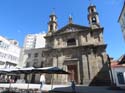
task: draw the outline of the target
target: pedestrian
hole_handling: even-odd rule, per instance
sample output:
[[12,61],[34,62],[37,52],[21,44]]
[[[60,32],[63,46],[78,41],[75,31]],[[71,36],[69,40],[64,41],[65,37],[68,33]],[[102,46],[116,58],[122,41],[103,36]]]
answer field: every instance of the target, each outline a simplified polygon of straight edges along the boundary
[[73,81],[72,79],[71,84],[72,92],[75,93],[76,93],[76,88],[74,79]]
[[42,89],[44,84],[45,84],[45,75],[43,74],[41,74],[40,79],[40,87],[41,93],[42,93]]

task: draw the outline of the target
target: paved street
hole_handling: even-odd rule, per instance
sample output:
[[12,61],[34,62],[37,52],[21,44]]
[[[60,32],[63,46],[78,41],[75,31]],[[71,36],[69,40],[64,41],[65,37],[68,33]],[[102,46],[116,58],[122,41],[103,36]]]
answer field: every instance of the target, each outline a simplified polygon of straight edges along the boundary
[[[125,90],[123,89],[118,89],[120,88],[115,89],[114,87],[114,89],[109,87],[90,87],[78,85],[76,87],[76,93],[125,93]],[[72,90],[71,86],[69,85],[52,85],[54,86],[48,85],[44,85],[43,90],[44,92],[55,93],[73,93]],[[38,84],[29,84],[29,89],[28,86],[28,84],[11,84],[11,90],[13,88],[17,89],[26,90],[27,88],[30,90],[34,90],[36,92],[30,92],[33,93],[40,93],[40,88],[39,90],[40,85]],[[0,84],[0,87],[3,88],[9,88],[10,84]]]
[[[93,87],[81,86],[77,86],[76,89],[76,93],[125,93],[125,90],[121,89],[112,89],[108,87]],[[51,91],[57,91],[52,93],[73,93],[71,87],[66,87],[62,88],[56,88]],[[59,92],[60,91],[62,92]]]

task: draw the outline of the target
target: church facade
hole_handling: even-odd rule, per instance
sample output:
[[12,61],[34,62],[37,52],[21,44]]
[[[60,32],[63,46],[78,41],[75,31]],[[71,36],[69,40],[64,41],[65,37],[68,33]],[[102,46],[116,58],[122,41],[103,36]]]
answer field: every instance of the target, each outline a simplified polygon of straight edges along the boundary
[[[96,10],[96,6],[92,5],[91,4],[88,8],[88,20],[90,25],[89,27],[76,24],[73,23],[72,18],[70,15],[68,24],[61,28],[62,29],[57,30],[58,23],[57,22],[57,18],[54,12],[50,16],[50,20],[48,24],[48,32],[45,37],[46,41],[46,46],[43,52],[44,54],[45,59],[44,66],[56,66],[70,72],[70,75],[54,75],[54,83],[64,83],[69,82],[72,80],[74,80],[77,84],[92,85],[106,85],[110,83],[109,71],[108,66],[108,62],[107,58],[106,49],[107,45],[104,43],[103,36],[103,27],[100,26],[99,20],[98,13]],[[46,78],[47,82],[49,83],[52,76],[50,75],[49,74]]]

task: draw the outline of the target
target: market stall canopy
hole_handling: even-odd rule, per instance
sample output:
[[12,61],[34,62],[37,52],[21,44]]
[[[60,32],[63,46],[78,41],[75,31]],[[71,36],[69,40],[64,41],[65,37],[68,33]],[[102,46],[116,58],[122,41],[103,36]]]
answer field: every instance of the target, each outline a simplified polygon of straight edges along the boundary
[[18,72],[19,74],[19,69],[13,68],[1,68],[0,70],[0,74],[14,74]]
[[33,70],[37,69],[33,67],[26,67],[24,68],[20,68],[18,71],[23,74],[28,74],[33,73]]
[[13,68],[0,69],[0,74],[13,73],[20,74],[24,74],[37,73],[41,73],[54,74],[70,74],[68,72],[64,71],[64,70],[57,67],[48,67],[38,68],[30,67],[26,67],[26,68],[12,69]]
[[44,67],[42,68],[35,68],[33,72],[37,73],[41,73],[54,74],[70,74],[68,72],[64,71],[64,70],[57,67]]

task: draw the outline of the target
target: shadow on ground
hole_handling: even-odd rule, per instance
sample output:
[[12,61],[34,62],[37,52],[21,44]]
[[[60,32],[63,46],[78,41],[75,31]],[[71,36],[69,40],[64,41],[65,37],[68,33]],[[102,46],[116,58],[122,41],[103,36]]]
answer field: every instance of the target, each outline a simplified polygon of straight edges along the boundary
[[125,90],[120,88],[104,87],[98,87],[90,86],[92,87],[82,86],[78,86],[74,89],[76,90],[74,92],[71,87],[65,87],[55,88],[48,92],[53,93],[125,93]]

